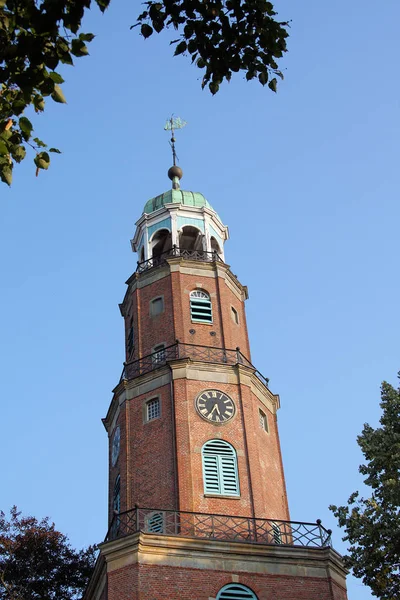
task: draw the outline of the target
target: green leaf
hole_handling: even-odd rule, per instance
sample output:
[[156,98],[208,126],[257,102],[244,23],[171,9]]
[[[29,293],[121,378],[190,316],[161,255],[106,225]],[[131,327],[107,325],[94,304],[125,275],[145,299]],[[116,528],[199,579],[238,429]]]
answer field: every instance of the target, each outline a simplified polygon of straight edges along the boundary
[[24,146],[18,146],[16,150],[13,153],[13,158],[17,161],[15,162],[19,163],[25,158],[26,154],[26,150]]
[[20,117],[19,122],[19,126],[22,132],[29,137],[33,129],[32,123],[25,117]]
[[268,83],[268,86],[272,91],[276,93],[277,91],[277,80],[278,79],[274,78]]
[[73,39],[71,43],[71,50],[72,54],[78,57],[85,56],[89,54],[89,52],[87,47],[83,41],[79,39]]
[[22,99],[17,99],[12,105],[12,109],[14,113],[16,116],[22,113],[25,109],[27,105],[27,102]]
[[161,17],[156,19],[152,22],[154,29],[157,33],[160,33],[164,28],[164,21]]
[[38,96],[34,98],[33,103],[34,107],[36,112],[43,111],[45,107],[45,102],[43,98]]
[[50,158],[48,153],[46,152],[39,152],[34,159],[34,162],[36,166],[40,169],[47,170],[49,166],[50,162]]
[[51,148],[50,147],[49,152],[58,153],[56,154],[61,154],[61,151],[59,149],[55,148]]
[[1,165],[0,168],[0,177],[3,182],[10,186],[12,182],[12,168],[9,166]]
[[181,54],[186,51],[187,47],[187,45],[186,41],[181,41],[177,46],[174,53],[174,56]]
[[110,0],[96,0],[96,2],[102,13],[103,12],[108,8],[108,7]]
[[33,140],[38,147],[47,147],[47,144],[42,141],[37,137],[36,136]]
[[61,89],[58,84],[55,84],[54,87],[54,91],[51,95],[52,99],[56,102],[61,103],[66,103],[66,100],[64,95]]
[[210,90],[213,95],[214,95],[218,92],[219,88],[219,84],[216,82],[210,82],[209,87]]
[[87,34],[82,33],[79,35],[79,39],[83,41],[91,42],[95,37],[95,35],[91,33],[87,33]]
[[21,134],[16,130],[15,132],[14,130],[8,141],[12,145],[17,145],[21,144],[23,138]]
[[4,155],[9,153],[8,147],[4,141],[0,139],[0,155]]
[[45,96],[51,95],[53,93],[54,89],[54,81],[49,77],[48,77],[40,84],[39,88],[41,93]]
[[5,140],[9,140],[9,139],[13,134],[13,133],[12,129],[8,129],[1,132],[0,137],[1,138],[3,138]]
[[268,72],[266,71],[262,71],[259,75],[258,79],[263,86],[267,83],[268,79]]
[[144,38],[147,38],[151,36],[153,32],[153,28],[147,24],[142,24],[141,29],[141,33]]
[[67,64],[73,66],[73,64],[74,64],[70,53],[68,52],[64,53],[60,56],[60,59],[63,64]]
[[57,84],[61,84],[64,83],[64,80],[61,75],[56,72],[51,72],[49,75],[53,82]]
[[54,53],[50,54],[46,54],[44,58],[44,60],[46,67],[53,70],[53,69],[57,68],[59,61],[59,57],[55,54],[57,53]]

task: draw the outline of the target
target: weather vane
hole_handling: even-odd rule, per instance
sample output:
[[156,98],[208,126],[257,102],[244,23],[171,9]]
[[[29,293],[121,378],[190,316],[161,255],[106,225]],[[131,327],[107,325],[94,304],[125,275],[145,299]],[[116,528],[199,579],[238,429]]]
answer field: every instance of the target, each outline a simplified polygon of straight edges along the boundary
[[172,149],[173,159],[173,165],[176,166],[177,157],[175,147],[175,129],[181,129],[187,125],[187,122],[179,117],[175,117],[172,115],[166,122],[165,127],[164,125],[164,130],[171,131],[171,137],[170,144]]

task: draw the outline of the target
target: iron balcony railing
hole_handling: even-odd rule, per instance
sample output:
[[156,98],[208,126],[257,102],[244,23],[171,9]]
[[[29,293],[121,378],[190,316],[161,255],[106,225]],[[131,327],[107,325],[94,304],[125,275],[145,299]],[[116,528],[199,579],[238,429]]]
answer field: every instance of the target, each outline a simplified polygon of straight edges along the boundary
[[319,519],[314,523],[265,519],[216,514],[195,513],[191,512],[142,508],[136,507],[131,510],[119,514],[115,514],[105,540],[109,541],[139,532],[170,536],[245,543],[325,548],[331,546],[331,531],[324,528]]
[[221,258],[216,251],[210,252],[203,250],[189,250],[177,247],[175,244],[172,248],[156,256],[150,258],[142,262],[138,262],[136,272],[141,273],[150,269],[164,265],[169,257],[180,257],[192,260],[207,262],[223,262]]
[[172,360],[187,358],[201,362],[232,365],[241,364],[250,367],[263,384],[268,387],[269,379],[263,376],[241,352],[238,348],[234,350],[189,344],[177,341],[176,343],[159,350],[134,361],[125,363],[120,380],[129,380],[150,372],[165,365],[167,363]]

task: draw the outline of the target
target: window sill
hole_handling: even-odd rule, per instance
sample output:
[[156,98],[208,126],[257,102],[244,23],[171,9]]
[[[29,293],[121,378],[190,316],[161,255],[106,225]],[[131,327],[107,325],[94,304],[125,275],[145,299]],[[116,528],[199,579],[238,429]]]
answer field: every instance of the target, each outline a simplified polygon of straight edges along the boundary
[[237,500],[241,500],[241,496],[234,496],[218,494],[204,494],[204,496],[202,497],[209,498],[213,498]]
[[148,424],[152,423],[156,421],[159,421],[161,417],[161,415],[158,415],[158,416],[151,419],[145,419],[143,420],[143,424]]

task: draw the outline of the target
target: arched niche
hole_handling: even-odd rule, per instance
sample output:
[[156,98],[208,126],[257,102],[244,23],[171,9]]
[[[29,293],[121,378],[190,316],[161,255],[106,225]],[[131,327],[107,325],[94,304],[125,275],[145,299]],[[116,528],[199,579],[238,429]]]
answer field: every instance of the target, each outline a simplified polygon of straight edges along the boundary
[[222,251],[220,247],[218,242],[215,237],[211,236],[210,240],[211,246],[211,250],[212,252],[216,252],[219,255],[223,254],[222,253]]
[[201,231],[195,227],[188,225],[182,228],[179,234],[179,246],[180,250],[203,251],[203,235]]
[[172,249],[172,243],[171,232],[167,229],[161,229],[156,231],[152,237],[150,242],[151,246],[151,251],[153,259],[154,258],[158,257],[162,254]]

